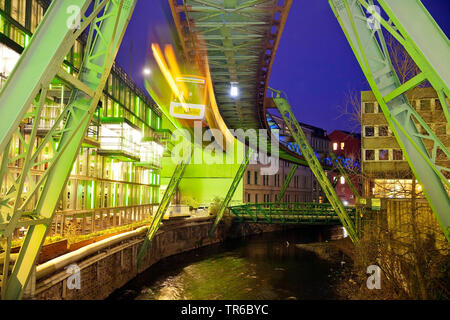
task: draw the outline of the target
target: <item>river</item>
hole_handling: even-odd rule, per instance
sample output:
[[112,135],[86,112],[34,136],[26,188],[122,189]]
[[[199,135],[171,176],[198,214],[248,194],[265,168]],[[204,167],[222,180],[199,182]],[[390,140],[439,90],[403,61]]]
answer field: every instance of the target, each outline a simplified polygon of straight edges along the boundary
[[108,299],[117,300],[268,300],[291,299],[334,299],[338,297],[333,289],[333,272],[341,267],[341,260],[345,260],[344,255],[328,259],[309,249],[312,243],[330,241],[330,231],[323,228],[313,228],[312,227],[252,236],[244,239],[233,240],[167,258],[154,265],[111,295]]

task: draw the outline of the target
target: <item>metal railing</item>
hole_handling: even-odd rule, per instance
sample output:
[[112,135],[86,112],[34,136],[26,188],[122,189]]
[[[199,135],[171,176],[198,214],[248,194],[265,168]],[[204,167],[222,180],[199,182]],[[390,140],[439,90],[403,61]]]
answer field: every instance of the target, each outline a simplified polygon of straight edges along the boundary
[[[340,222],[339,218],[331,204],[325,203],[250,203],[244,205],[229,207],[230,211],[242,222],[276,223],[319,224],[339,224]],[[355,218],[356,208],[354,207],[344,207],[348,215],[353,219]]]
[[149,220],[153,213],[154,204],[104,208],[88,210],[74,210],[57,212],[52,222],[51,230],[49,235],[52,236],[84,235],[108,229],[127,225],[138,222]]

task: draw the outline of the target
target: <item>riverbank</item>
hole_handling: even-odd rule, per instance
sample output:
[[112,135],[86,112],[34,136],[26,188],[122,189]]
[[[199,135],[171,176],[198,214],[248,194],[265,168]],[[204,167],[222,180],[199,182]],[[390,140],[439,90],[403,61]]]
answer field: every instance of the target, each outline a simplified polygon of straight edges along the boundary
[[[28,285],[25,298],[41,300],[93,300],[104,299],[131,280],[164,258],[203,247],[223,242],[228,239],[244,238],[251,235],[291,229],[297,227],[292,225],[241,224],[225,220],[211,239],[208,234],[214,220],[210,217],[202,218],[168,221],[164,222],[150,245],[148,253],[138,270],[136,263],[137,254],[146,234],[147,227],[142,227],[130,232],[118,235],[84,247],[65,255],[59,257],[37,267]],[[79,269],[79,286],[76,278],[72,277],[69,266],[74,266]]]
[[[333,272],[341,268],[342,253],[330,244],[332,238],[342,236],[341,228],[297,226],[295,229],[256,235],[232,240],[166,258],[160,261],[108,298],[114,300],[308,300],[338,299],[334,286]],[[320,244],[324,252],[335,252],[330,254],[321,254]]]

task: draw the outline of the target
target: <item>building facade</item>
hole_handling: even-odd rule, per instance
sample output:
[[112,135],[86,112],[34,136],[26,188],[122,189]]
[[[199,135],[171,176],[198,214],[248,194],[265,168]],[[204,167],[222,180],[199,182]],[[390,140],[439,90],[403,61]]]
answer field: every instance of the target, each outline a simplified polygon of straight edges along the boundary
[[[160,196],[160,169],[164,146],[159,139],[163,114],[149,96],[137,87],[129,76],[119,66],[114,65],[105,87],[103,95],[74,164],[72,172],[61,198],[53,224],[52,233],[62,235],[69,231],[84,234],[110,227],[146,220],[152,212],[153,205],[158,205]],[[2,86],[14,67],[49,5],[50,1],[26,0],[0,0],[0,85]],[[38,143],[45,137],[67,104],[72,91],[71,86],[60,79],[55,78],[50,85],[41,120],[38,126]],[[63,66],[70,73],[76,76],[81,65],[84,51],[85,35],[77,41],[66,58]],[[33,179],[38,179],[49,166],[45,160],[53,157],[53,147],[49,144],[41,155],[32,171]],[[13,159],[24,149],[20,138],[17,134],[13,136],[8,158]],[[22,136],[27,140],[33,126],[33,118],[23,119],[19,129]],[[19,172],[22,165],[21,159],[9,164],[10,170]],[[8,180],[2,187],[2,194],[11,185],[12,181]],[[28,209],[33,209],[37,202],[30,201]],[[25,185],[24,193],[29,186]]]
[[[292,163],[279,159],[279,171],[273,175],[261,175],[261,163],[268,163],[264,158],[260,162],[253,161],[248,167],[244,176],[244,202],[249,203],[276,202],[286,179],[292,166]],[[325,199],[322,190],[317,180],[309,167],[299,166],[291,180],[282,200],[284,202],[313,202],[322,203]],[[304,132],[312,148],[319,154],[328,154],[330,146],[330,142],[324,129],[301,123]],[[282,119],[272,115],[272,119],[277,122],[280,131],[280,135],[288,135],[288,131],[286,128]],[[295,153],[295,145],[292,149]],[[259,157],[255,153],[253,157]]]
[[[361,149],[362,155],[362,170],[364,181],[364,191],[367,196],[383,198],[408,198],[412,194],[413,176],[407,161],[392,132],[372,92],[361,92],[362,113],[361,129],[362,141]],[[432,88],[417,88],[407,92],[407,97],[415,109],[448,149],[450,146],[450,128],[443,113],[436,91]],[[449,167],[450,161],[442,151],[438,148],[437,163]],[[420,197],[423,193],[420,185],[416,183],[416,194]],[[425,133],[424,129],[417,123],[419,133]],[[427,148],[431,153],[431,145],[427,144]]]

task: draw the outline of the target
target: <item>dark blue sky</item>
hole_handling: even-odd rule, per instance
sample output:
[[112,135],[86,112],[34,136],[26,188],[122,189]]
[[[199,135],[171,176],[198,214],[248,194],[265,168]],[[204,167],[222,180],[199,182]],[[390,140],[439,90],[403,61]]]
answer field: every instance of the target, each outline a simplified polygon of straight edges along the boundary
[[[300,0],[294,0],[273,66],[270,82],[270,86],[283,90],[287,94],[299,121],[324,128],[329,132],[335,129],[351,130],[355,127],[344,117],[340,117],[339,106],[344,106],[346,94],[351,91],[368,90],[368,85],[349,45],[327,1],[323,0],[306,1]],[[132,76],[140,87],[144,88],[142,72],[146,60],[149,34],[155,27],[165,28],[166,20],[161,4],[168,0],[139,0],[117,58],[118,63],[128,72],[130,68],[130,43],[133,42]],[[450,33],[450,0],[421,0],[448,37]]]

